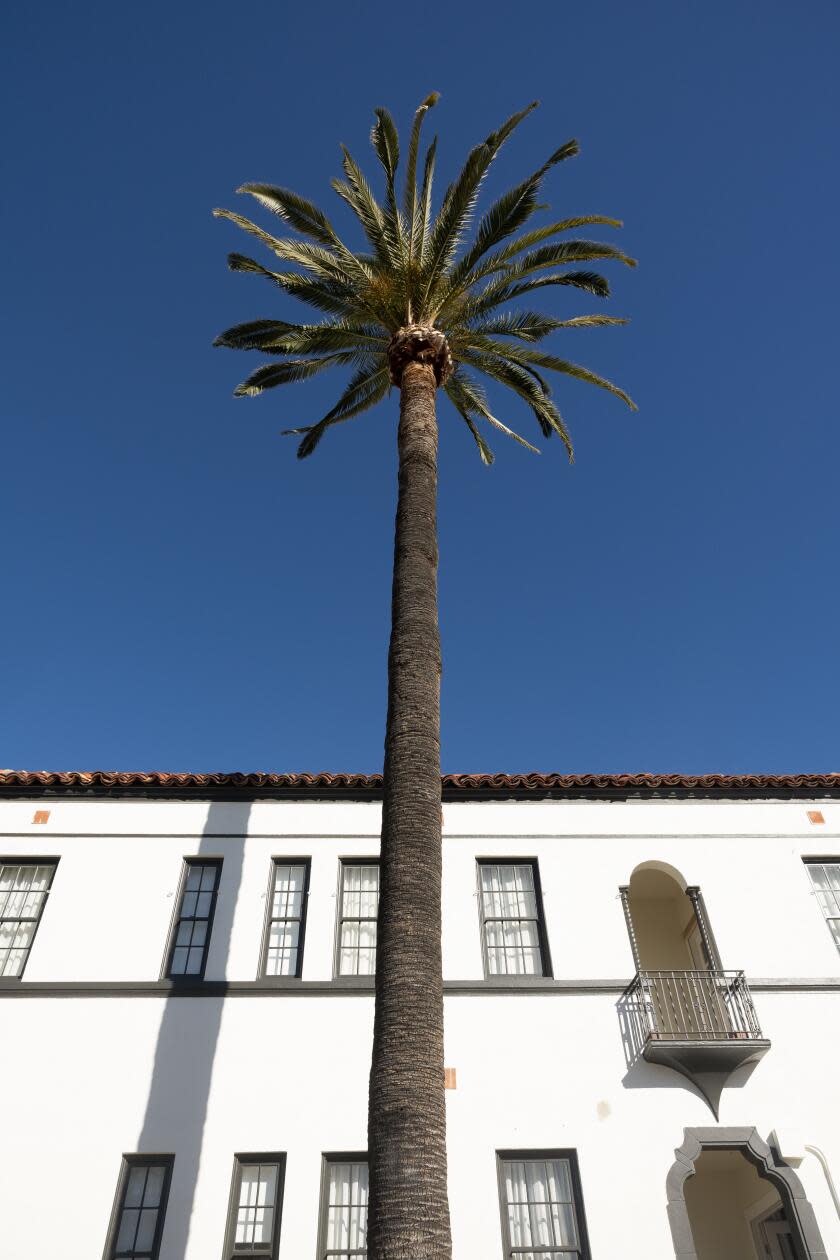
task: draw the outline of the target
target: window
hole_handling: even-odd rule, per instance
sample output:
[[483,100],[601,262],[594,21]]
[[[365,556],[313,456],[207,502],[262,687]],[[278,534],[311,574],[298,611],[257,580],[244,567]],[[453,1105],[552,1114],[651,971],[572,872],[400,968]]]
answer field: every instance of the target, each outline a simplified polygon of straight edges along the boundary
[[225,1260],[234,1260],[238,1257],[259,1258],[263,1260],[276,1260],[278,1253],[285,1159],[284,1154],[236,1155],[224,1252]]
[[27,863],[6,859],[0,865],[0,977],[20,977],[24,970],[32,943],[43,911],[56,868],[56,862],[36,861],[30,859]]
[[108,1260],[158,1260],[174,1156],[132,1156],[124,1156],[105,1255]]
[[269,976],[286,976],[299,977],[301,972],[309,875],[309,861],[289,861],[282,859],[273,859],[263,956],[263,974]]
[[838,949],[840,951],[840,861],[823,860],[818,862],[813,860],[806,863],[813,887],[818,901]]
[[221,860],[203,861],[187,858],[182,878],[177,920],[172,934],[167,971],[168,978],[203,978],[221,869]]
[[377,862],[354,863],[343,861],[341,869],[340,912],[338,943],[338,975],[375,975],[378,898],[379,894],[379,867]]
[[589,1250],[575,1152],[571,1151],[508,1153],[499,1154],[499,1173],[505,1260],[588,1260]]
[[365,1155],[325,1156],[324,1177],[322,1183],[322,1206],[318,1260],[350,1260],[367,1255],[366,1237],[368,1194],[368,1167]]
[[479,862],[480,903],[485,975],[551,975],[544,927],[537,866],[535,862]]

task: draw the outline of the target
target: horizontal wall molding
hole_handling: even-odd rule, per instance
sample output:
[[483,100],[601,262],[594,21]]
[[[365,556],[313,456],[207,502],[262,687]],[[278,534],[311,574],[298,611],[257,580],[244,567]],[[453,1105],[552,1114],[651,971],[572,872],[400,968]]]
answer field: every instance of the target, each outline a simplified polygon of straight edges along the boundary
[[[59,982],[0,980],[0,998],[87,998],[112,997],[191,998],[265,997],[374,996],[373,978],[344,977],[339,979],[316,981],[271,978],[250,981],[216,980],[172,982],[168,980],[138,981],[63,981]],[[630,979],[595,979],[553,980],[534,978],[507,980],[499,978],[490,980],[444,980],[444,996],[570,996],[591,995],[618,996],[628,987]],[[748,982],[752,992],[791,993],[840,992],[840,978],[755,979]]]
[[[813,833],[809,831],[757,831],[740,833],[732,831],[672,831],[667,833],[614,831],[610,832],[592,832],[577,828],[562,832],[504,833],[481,832],[459,833],[444,829],[442,834],[445,841],[497,841],[502,842],[525,841],[532,842],[578,840],[619,840],[625,842],[673,842],[699,840],[785,840],[797,845],[813,844]],[[214,840],[265,840],[313,842],[322,841],[380,841],[380,832],[354,832],[328,833],[321,830],[306,832],[205,832],[149,831],[121,832],[106,830],[96,833],[85,831],[57,831],[47,828],[38,837],[49,835],[50,839],[97,839],[192,840],[208,843]],[[35,833],[31,830],[0,831],[0,841],[18,839],[33,839]],[[840,832],[826,831],[820,833],[820,842],[840,841]],[[808,860],[835,861],[835,855],[814,859],[807,853]]]

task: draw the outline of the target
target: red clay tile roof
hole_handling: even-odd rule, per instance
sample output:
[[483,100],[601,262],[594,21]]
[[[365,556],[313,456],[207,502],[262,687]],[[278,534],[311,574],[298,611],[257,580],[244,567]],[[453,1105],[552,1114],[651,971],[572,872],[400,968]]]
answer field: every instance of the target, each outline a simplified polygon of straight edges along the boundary
[[[529,774],[447,774],[442,777],[442,792],[445,800],[566,798],[621,799],[631,797],[679,797],[785,799],[840,798],[840,773],[784,775],[584,774]],[[89,795],[235,799],[321,798],[380,799],[383,776],[346,773],[274,774],[71,771],[60,772],[0,770],[0,796]]]

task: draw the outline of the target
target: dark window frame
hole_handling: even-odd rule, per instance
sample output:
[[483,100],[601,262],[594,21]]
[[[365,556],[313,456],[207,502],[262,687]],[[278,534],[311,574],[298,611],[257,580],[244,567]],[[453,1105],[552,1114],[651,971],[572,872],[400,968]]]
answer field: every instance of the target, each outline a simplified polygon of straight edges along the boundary
[[568,1162],[573,1195],[573,1203],[580,1248],[576,1250],[580,1260],[592,1260],[585,1211],[577,1150],[573,1148],[551,1148],[547,1149],[496,1150],[497,1176],[503,1247],[503,1260],[514,1260],[522,1252],[535,1252],[538,1256],[541,1250],[575,1256],[575,1249],[552,1247],[542,1249],[538,1247],[523,1247],[514,1253],[510,1235],[503,1166],[505,1162],[537,1160],[564,1160]]
[[162,1239],[175,1159],[175,1154],[147,1154],[123,1153],[122,1161],[103,1254],[103,1260],[115,1260],[116,1249],[124,1204],[125,1194],[131,1169],[135,1167],[165,1166],[164,1178],[150,1260],[158,1260]]
[[[476,862],[477,898],[484,979],[493,981],[504,980],[529,982],[540,978],[553,979],[553,969],[547,931],[538,858],[525,856],[519,857],[484,857],[478,856]],[[508,865],[531,866],[533,873],[535,898],[537,913],[537,926],[542,962],[542,972],[538,975],[502,973],[490,973],[485,925],[487,921],[484,914],[484,902],[481,881],[481,868],[485,865],[504,866]]]
[[[809,891],[814,900],[819,890],[813,880],[809,867],[813,865],[840,865],[840,853],[832,856],[824,855],[803,855],[801,861],[806,870],[809,883]],[[840,941],[836,938],[830,925],[833,920],[838,919],[837,915],[828,916],[822,906],[818,904],[819,911],[828,930],[829,938],[840,953]]]
[[[352,856],[339,858],[338,885],[336,908],[335,936],[333,966],[333,979],[359,979],[373,981],[375,972],[369,974],[349,973],[345,976],[340,970],[341,940],[341,928],[344,921],[343,908],[344,871],[347,866],[376,866],[380,872],[380,880],[377,891],[377,913],[376,922],[377,930],[376,937],[378,950],[378,926],[379,898],[381,891],[381,863],[379,855],[372,857],[358,857]],[[370,920],[351,920],[357,922],[366,922]]]
[[[281,980],[300,979],[302,975],[302,966],[305,942],[311,871],[311,857],[275,855],[270,858],[269,879],[263,928],[263,934],[258,979]],[[304,866],[304,883],[298,942],[297,966],[293,976],[276,975],[267,972],[267,966],[274,894],[276,866]]]
[[[0,867],[9,866],[50,866],[53,870],[44,897],[37,920],[35,920],[33,930],[20,971],[17,976],[0,976],[0,984],[7,982],[20,982],[23,978],[39,928],[48,904],[53,887],[60,858],[59,856],[32,856],[0,855]],[[12,920],[1,919],[4,922]]]
[[[271,1260],[277,1260],[279,1251],[280,1229],[285,1186],[286,1152],[262,1152],[260,1153],[236,1153],[234,1157],[229,1204],[223,1251],[223,1260],[234,1260],[240,1256],[245,1260],[251,1257],[267,1256]],[[274,1206],[274,1219],[270,1249],[257,1251],[236,1248],[235,1239],[243,1164],[272,1164],[278,1166],[277,1194]]]
[[[167,942],[161,978],[176,984],[194,983],[204,980],[212,936],[212,930],[221,884],[223,857],[205,857],[200,854],[182,858],[182,867],[174,911]],[[171,967],[176,946],[178,927],[181,921],[181,914],[189,871],[192,866],[214,866],[216,870],[216,880],[214,889],[211,895],[211,903],[203,949],[202,965],[198,973],[171,974]]]
[[[329,1194],[329,1169],[331,1164],[352,1163],[363,1163],[369,1166],[369,1152],[328,1152],[322,1153],[322,1163],[320,1185],[318,1238],[317,1247],[317,1260],[327,1260],[326,1249],[328,1222]],[[363,1255],[367,1256],[367,1247]]]

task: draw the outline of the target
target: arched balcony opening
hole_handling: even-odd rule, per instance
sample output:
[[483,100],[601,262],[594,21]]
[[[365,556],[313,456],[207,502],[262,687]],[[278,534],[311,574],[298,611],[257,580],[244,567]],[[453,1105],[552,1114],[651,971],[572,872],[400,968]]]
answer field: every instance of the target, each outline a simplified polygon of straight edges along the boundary
[[698,917],[699,888],[689,889],[679,871],[663,863],[648,862],[633,870],[628,888],[629,912],[636,939],[639,969],[647,971],[711,971],[719,961],[708,923],[704,923],[705,933],[699,924],[706,917],[703,909]]
[[631,1055],[674,1069],[692,1081],[707,1100],[716,1117],[722,1087],[735,1068],[761,1057],[770,1046],[763,1037],[743,972],[724,970],[700,887],[688,884],[679,871],[664,862],[648,861],[634,868],[629,883],[620,890],[637,975],[619,1003]]

